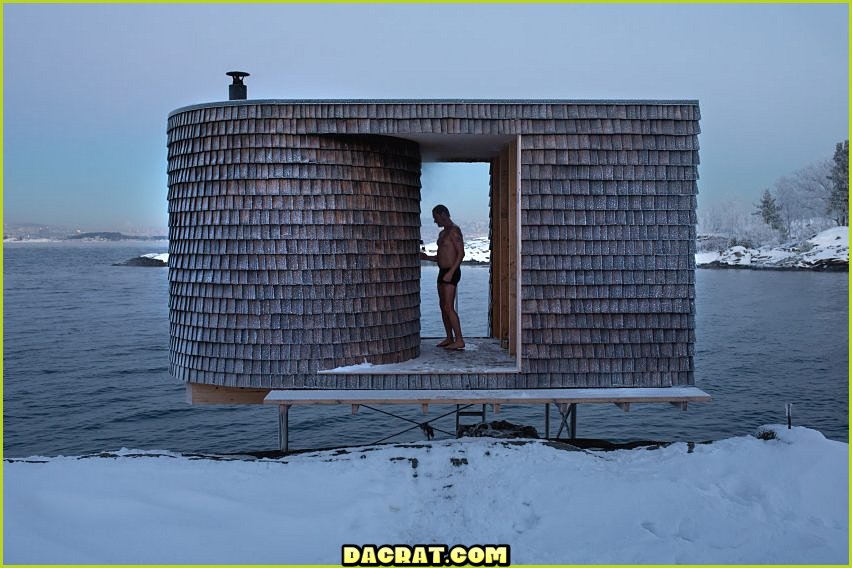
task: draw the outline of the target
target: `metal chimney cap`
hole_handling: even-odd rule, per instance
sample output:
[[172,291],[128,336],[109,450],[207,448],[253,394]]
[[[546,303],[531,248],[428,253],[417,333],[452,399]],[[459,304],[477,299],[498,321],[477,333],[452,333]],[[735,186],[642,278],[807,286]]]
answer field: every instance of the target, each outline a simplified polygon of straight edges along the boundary
[[247,72],[237,71],[230,71],[225,74],[233,78],[233,83],[231,84],[238,85],[243,85],[243,78],[251,75]]

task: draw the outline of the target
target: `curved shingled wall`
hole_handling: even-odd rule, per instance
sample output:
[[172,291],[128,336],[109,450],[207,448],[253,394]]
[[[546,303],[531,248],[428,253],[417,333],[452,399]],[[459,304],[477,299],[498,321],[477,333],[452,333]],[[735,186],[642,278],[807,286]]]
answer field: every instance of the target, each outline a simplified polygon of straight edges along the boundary
[[243,116],[217,116],[230,110],[218,108],[189,111],[170,117],[169,134],[170,369],[174,376],[190,382],[227,385],[246,384],[246,379],[304,374],[367,361],[376,364],[399,362],[420,355],[420,263],[419,259],[420,203],[420,158],[417,143],[383,136],[308,135],[281,134],[276,122]]

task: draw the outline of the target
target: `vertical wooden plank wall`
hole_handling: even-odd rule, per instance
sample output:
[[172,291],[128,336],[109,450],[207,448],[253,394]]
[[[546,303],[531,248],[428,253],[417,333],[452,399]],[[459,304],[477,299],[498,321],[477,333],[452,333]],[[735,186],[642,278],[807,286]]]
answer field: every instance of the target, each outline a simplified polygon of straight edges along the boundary
[[519,339],[519,326],[518,286],[519,280],[518,271],[519,239],[520,205],[519,201],[520,185],[520,155],[519,136],[507,147],[506,156],[509,171],[507,193],[509,215],[508,216],[508,294],[509,298],[507,308],[509,321],[508,338],[510,355],[518,355]]
[[501,248],[495,244],[500,242],[501,237],[499,220],[500,200],[500,164],[499,156],[492,159],[490,163],[489,228],[490,257],[489,274],[489,316],[488,325],[489,337],[500,339],[501,318],[502,312],[499,306],[499,301],[501,297],[500,278],[500,258]]
[[516,355],[518,348],[518,299],[517,295],[518,275],[518,214],[519,210],[518,193],[518,157],[519,147],[517,142],[512,142],[501,150],[491,165],[492,172],[491,185],[491,304],[490,316],[492,324],[491,336],[501,340],[503,346],[512,355]]

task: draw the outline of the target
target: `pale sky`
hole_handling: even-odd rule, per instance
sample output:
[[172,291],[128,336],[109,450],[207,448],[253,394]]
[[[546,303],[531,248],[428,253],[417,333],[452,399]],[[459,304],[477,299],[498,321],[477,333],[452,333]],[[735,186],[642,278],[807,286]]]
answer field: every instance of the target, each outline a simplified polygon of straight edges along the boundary
[[[202,5],[4,5],[4,220],[57,224],[92,230],[127,230],[134,227],[167,227],[166,122],[168,113],[181,106],[227,99],[228,70],[246,70],[249,98],[699,99],[701,109],[700,206],[735,198],[750,204],[779,177],[833,154],[834,144],[848,137],[848,5],[677,5]],[[442,200],[455,212],[480,210],[486,218],[487,167],[437,169],[424,167],[423,211]]]

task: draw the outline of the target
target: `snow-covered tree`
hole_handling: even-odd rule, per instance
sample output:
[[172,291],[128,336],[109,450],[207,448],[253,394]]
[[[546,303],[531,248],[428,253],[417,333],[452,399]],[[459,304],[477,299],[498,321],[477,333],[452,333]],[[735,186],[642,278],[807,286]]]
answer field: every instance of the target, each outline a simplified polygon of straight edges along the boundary
[[781,210],[781,215],[788,224],[797,219],[823,216],[828,204],[831,188],[829,177],[831,170],[831,160],[821,160],[798,170],[789,175],[779,178],[773,186],[773,194]]
[[778,230],[781,235],[782,239],[786,239],[788,234],[788,229],[781,215],[781,208],[776,202],[770,191],[766,189],[763,194],[761,200],[757,206],[757,210],[754,214],[759,216],[765,223],[774,229]]
[[849,218],[848,191],[848,169],[849,141],[848,139],[841,143],[837,143],[833,159],[833,162],[829,178],[831,182],[831,189],[827,212],[832,215],[836,223],[841,226],[848,226]]
[[[700,206],[698,213],[698,232],[703,238],[699,240],[699,246],[710,247],[701,250],[714,250],[719,246],[723,247],[738,244],[749,246],[774,245],[784,241],[803,241],[824,230],[848,220],[848,140],[840,150],[835,152],[835,159],[824,159],[806,166],[780,178],[769,188],[765,190],[754,214],[749,214],[754,206],[735,200],[729,200],[718,205]],[[836,193],[846,199],[838,199],[846,214],[845,220],[836,215],[828,217],[835,177],[839,180],[838,185],[846,190]]]
[[736,245],[740,245],[752,248],[765,244],[778,244],[778,232],[767,225],[759,216],[750,214],[750,205],[734,199],[729,199],[716,205],[704,206],[699,207],[698,225],[697,230],[699,235],[712,238],[704,238],[699,244],[702,250],[719,250]]

